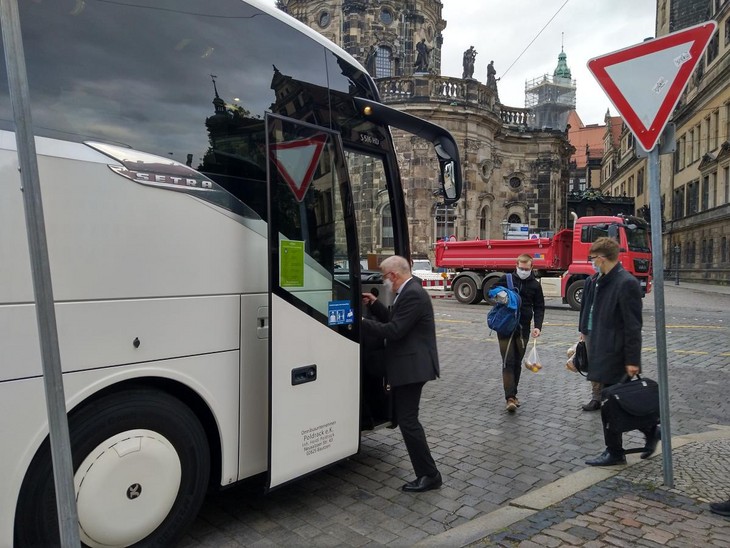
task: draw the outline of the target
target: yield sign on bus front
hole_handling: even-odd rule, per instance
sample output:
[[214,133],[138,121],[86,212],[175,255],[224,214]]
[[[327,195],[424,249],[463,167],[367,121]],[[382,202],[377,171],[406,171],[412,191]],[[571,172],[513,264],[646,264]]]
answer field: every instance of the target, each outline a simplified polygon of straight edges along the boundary
[[321,156],[322,151],[327,138],[325,135],[316,135],[312,137],[278,143],[271,145],[271,157],[282,177],[287,183],[299,203],[303,200],[312,180]]
[[714,20],[589,60],[588,67],[642,147],[648,152],[654,148],[692,74],[717,27]]

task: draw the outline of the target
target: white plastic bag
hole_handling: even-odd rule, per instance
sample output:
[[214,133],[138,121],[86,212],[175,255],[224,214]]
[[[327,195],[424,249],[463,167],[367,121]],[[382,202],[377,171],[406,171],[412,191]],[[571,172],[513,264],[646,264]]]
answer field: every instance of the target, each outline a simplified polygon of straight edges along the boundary
[[537,351],[536,344],[537,339],[533,337],[533,343],[532,347],[527,355],[524,359],[524,367],[534,373],[538,372],[542,369],[542,365]]

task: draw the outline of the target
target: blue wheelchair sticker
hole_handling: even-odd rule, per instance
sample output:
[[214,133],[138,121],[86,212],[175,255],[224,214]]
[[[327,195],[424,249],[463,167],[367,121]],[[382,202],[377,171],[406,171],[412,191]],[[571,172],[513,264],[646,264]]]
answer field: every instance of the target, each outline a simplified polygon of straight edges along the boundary
[[330,301],[328,304],[328,325],[332,326],[335,325],[352,324],[354,321],[354,313],[349,300],[343,300],[341,301]]

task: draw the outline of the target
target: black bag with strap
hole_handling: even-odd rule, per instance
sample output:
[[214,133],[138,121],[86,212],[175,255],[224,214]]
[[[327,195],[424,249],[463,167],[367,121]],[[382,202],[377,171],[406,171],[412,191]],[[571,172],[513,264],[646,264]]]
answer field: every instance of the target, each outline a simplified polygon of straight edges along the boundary
[[637,376],[631,381],[626,375],[622,382],[604,388],[601,393],[602,401],[601,411],[606,429],[621,433],[633,430],[649,428],[659,423],[659,398],[658,385],[654,380]]
[[586,346],[584,341],[579,341],[576,345],[575,352],[573,356],[573,364],[575,368],[581,375],[585,377],[587,373],[588,367],[588,358]]

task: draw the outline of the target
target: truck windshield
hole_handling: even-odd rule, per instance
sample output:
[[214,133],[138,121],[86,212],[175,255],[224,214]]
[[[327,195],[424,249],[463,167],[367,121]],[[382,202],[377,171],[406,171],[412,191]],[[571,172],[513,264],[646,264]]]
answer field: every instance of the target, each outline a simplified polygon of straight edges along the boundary
[[644,227],[639,227],[632,229],[627,227],[626,232],[628,247],[630,251],[641,252],[650,252],[649,239],[648,231]]

